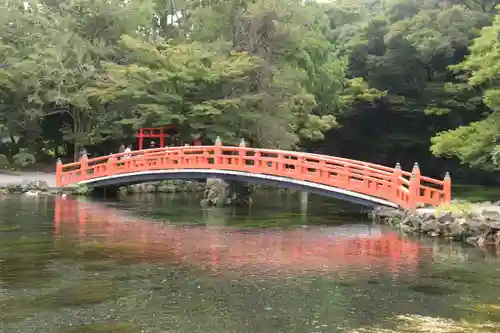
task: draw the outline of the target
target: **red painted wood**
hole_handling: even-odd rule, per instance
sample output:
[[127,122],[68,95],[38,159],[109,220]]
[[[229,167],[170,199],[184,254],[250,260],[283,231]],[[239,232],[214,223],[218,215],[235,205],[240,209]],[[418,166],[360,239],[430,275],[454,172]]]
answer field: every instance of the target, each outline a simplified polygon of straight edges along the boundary
[[139,140],[138,149],[141,150],[143,149],[143,141],[144,137],[143,130],[141,127],[139,134]]
[[164,128],[160,128],[160,148],[165,147],[164,140],[165,142],[165,135],[169,136],[167,135],[169,134],[164,133]]
[[421,174],[417,164],[411,172],[402,171],[399,167],[393,168],[375,164],[331,156],[266,149],[249,148],[242,145],[238,147],[218,145],[211,146],[190,146],[161,148],[133,151],[130,158],[124,158],[126,154],[122,153],[90,159],[83,159],[78,162],[66,164],[58,163],[56,168],[57,186],[62,187],[84,181],[117,174],[124,174],[141,171],[177,169],[213,169],[279,176],[331,186],[386,200],[407,209],[412,209],[422,205],[436,206],[451,203],[451,180],[448,174],[443,181],[419,175]]
[[138,145],[138,149],[141,150],[144,148],[144,139],[159,139],[160,141],[160,148],[163,148],[165,145],[165,138],[170,136],[169,134],[165,132],[168,129],[174,127],[173,125],[167,125],[167,126],[152,128],[141,128],[139,129],[139,133],[136,134],[136,136],[139,140]]

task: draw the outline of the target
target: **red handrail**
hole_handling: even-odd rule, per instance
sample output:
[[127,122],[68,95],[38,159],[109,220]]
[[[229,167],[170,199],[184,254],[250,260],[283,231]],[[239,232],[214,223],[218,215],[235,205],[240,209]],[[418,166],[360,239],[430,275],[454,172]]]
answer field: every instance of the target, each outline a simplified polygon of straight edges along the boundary
[[402,171],[398,165],[394,168],[365,162],[330,156],[281,150],[253,148],[245,147],[243,143],[239,147],[223,146],[219,143],[213,146],[193,146],[158,148],[121,153],[89,159],[84,157],[77,162],[66,164],[58,162],[56,170],[57,186],[61,187],[76,184],[80,182],[114,175],[157,170],[180,169],[212,169],[278,176],[330,186],[386,200],[403,208],[412,209],[420,205],[428,205],[437,206],[451,202],[451,180],[448,173],[442,181],[420,175],[418,164],[414,166],[412,172]]

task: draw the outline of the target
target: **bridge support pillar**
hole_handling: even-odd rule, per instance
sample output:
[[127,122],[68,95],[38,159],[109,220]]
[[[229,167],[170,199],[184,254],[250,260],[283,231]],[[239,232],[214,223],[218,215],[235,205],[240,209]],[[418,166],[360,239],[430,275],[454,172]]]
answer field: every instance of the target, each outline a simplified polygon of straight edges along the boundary
[[300,192],[300,200],[301,214],[304,218],[307,214],[308,208],[308,202],[309,192]]

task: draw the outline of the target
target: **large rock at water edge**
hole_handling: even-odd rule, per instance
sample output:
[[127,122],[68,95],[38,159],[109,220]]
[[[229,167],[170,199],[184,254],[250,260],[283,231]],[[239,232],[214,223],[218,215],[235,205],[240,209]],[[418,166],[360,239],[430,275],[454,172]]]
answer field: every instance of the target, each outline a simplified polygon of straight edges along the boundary
[[248,184],[235,181],[227,181],[215,178],[207,179],[204,193],[204,197],[200,203],[204,206],[213,206],[236,205],[246,205],[251,204],[251,197],[252,187]]

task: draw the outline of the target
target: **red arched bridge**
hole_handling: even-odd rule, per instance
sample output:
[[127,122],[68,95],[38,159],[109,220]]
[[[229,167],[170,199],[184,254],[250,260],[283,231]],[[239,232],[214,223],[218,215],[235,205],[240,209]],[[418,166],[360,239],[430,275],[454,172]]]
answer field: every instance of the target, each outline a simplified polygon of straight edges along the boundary
[[214,146],[199,146],[169,147],[134,151],[130,153],[122,153],[89,159],[84,156],[80,161],[67,164],[58,163],[56,175],[58,188],[70,185],[86,185],[92,188],[106,188],[167,179],[201,179],[213,177],[267,184],[299,189],[369,206],[380,205],[410,209],[423,205],[437,206],[451,202],[451,180],[448,173],[442,181],[421,175],[417,163],[411,172],[403,171],[398,164],[393,168],[375,164],[331,156],[279,150],[250,148],[245,146],[243,140],[239,147],[221,145],[219,138]]

